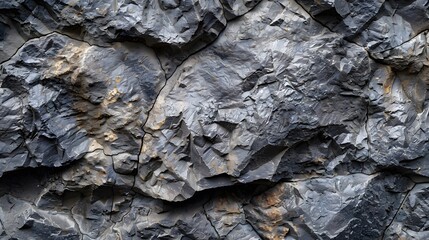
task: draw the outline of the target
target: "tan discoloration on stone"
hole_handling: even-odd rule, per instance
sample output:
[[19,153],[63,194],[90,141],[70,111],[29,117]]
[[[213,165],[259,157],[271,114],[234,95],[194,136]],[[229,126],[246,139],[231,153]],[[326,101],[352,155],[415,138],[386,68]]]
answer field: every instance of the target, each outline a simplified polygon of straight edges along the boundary
[[286,210],[283,206],[283,201],[285,197],[285,184],[280,184],[262,194],[255,197],[252,201],[258,207],[253,214],[260,215],[259,219],[266,219],[265,221],[257,222],[256,221],[255,226],[264,237],[265,239],[276,240],[284,239],[289,231],[288,227],[284,226],[284,222],[283,219],[286,214]]
[[77,45],[70,43],[63,49],[54,59],[48,70],[44,74],[44,78],[58,78],[71,74],[71,83],[76,84],[78,80],[78,76],[80,72],[79,69],[79,64],[83,59],[85,53],[89,47],[89,45],[84,43]]
[[[135,131],[128,127],[128,125],[140,125],[141,106],[137,106],[138,99],[132,102],[123,102],[121,99],[124,93],[119,90],[118,84],[123,81],[122,76],[110,77],[109,69],[98,67],[92,62],[97,61],[97,54],[98,48],[90,46],[85,43],[78,44],[74,42],[70,42],[48,63],[49,67],[44,73],[44,79],[59,79],[64,84],[73,100],[73,110],[76,112],[75,117],[79,128],[83,129],[87,132],[88,136],[97,140],[102,145],[108,144],[118,139],[121,131],[117,131],[117,129],[126,127],[128,131]],[[94,102],[94,98],[91,94],[93,90],[92,84],[97,84],[95,87],[99,93],[99,102]],[[87,67],[93,63],[95,67]]]
[[388,72],[388,76],[385,80],[383,84],[383,89],[385,94],[390,94],[395,78],[394,74],[390,67],[386,68]]
[[117,88],[116,87],[114,88],[108,92],[106,97],[103,101],[102,105],[105,107],[108,107],[109,104],[115,103],[121,94]]
[[118,137],[113,131],[109,130],[108,131],[104,133],[105,139],[106,141],[111,142],[116,141],[114,140],[118,139]]

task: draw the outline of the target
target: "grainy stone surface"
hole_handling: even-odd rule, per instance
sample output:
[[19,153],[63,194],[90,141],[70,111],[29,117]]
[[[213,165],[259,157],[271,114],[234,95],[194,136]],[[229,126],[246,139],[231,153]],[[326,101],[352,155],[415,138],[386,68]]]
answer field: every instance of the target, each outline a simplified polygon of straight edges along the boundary
[[132,0],[12,0],[0,2],[0,239],[359,239],[428,239],[429,153],[428,86],[429,82],[429,3],[424,0],[158,0],[151,1]]

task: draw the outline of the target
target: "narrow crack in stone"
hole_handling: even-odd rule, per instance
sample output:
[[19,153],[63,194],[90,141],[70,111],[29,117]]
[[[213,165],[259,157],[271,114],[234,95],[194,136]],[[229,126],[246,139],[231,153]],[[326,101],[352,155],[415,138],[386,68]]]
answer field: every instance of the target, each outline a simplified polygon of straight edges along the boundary
[[[369,118],[370,117],[369,112],[370,104],[370,100],[368,97],[367,102],[368,100],[366,107],[366,111],[365,115],[364,126],[366,133],[366,141],[368,150],[367,155],[367,160],[368,162],[371,161],[371,144],[370,133],[368,128]],[[371,80],[368,80],[368,85],[370,81]]]
[[206,208],[206,204],[208,204],[209,203],[211,199],[209,197],[209,200],[205,203],[202,205],[203,209],[203,212],[207,220],[210,224],[217,235],[217,236],[220,240],[220,235],[213,223],[208,215]]
[[109,215],[109,220],[112,221],[113,211],[114,207],[115,193],[115,188],[114,184],[112,184],[111,189],[111,193],[112,197],[111,198],[112,203],[111,204],[111,209]]
[[81,239],[84,239],[84,236],[88,237],[90,239],[94,239],[92,238],[87,234],[83,233],[80,226],[77,221],[74,217],[73,210],[77,205],[76,203],[69,211],[70,211],[70,215],[72,220],[75,224],[78,231],[81,235]]
[[1,226],[3,231],[6,231],[6,229],[3,222],[1,218],[0,219],[0,226]]
[[239,223],[237,224],[225,234],[225,239],[230,233],[231,235],[231,231],[232,233],[239,225],[242,226],[244,225],[240,223]]
[[384,240],[385,236],[385,235],[387,231],[393,223],[396,218],[398,213],[399,213],[409,196],[409,195],[413,189],[414,189],[417,184],[415,182],[409,191],[408,190],[401,202],[392,219],[389,224],[388,224],[383,232],[381,238],[379,239]]
[[17,48],[15,52],[7,59],[1,62],[0,61],[0,65],[1,65],[11,60],[27,43],[33,40],[35,40],[52,35],[56,34],[60,35],[65,36],[73,40],[85,43],[91,46],[96,46],[102,48],[108,48],[105,46],[97,45],[84,40],[85,39],[80,39],[69,35],[65,33],[60,32],[55,30],[50,32],[49,33],[27,39],[21,46]]
[[393,46],[389,48],[378,52],[375,52],[372,54],[383,53],[387,51],[389,51],[402,46],[405,44],[406,44],[413,40],[421,34],[422,34],[428,31],[429,29],[424,29],[422,30],[417,33],[412,37],[395,46]]

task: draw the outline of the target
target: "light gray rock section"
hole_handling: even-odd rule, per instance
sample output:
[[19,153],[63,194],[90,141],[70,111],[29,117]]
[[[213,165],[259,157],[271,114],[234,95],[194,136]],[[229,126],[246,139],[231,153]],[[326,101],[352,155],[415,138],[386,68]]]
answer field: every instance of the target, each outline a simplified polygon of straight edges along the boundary
[[429,29],[429,17],[428,12],[429,7],[426,0],[408,1],[397,0],[393,1],[386,1],[375,18],[366,28],[362,33],[353,40],[363,46],[367,47],[370,52],[379,52],[400,46],[423,31]]
[[423,68],[426,68],[428,64],[427,54],[428,42],[428,32],[426,31],[419,34],[413,38],[396,47],[380,52],[372,52],[371,56],[379,62],[391,66],[394,70],[399,71],[404,71],[406,70],[410,73],[417,73],[422,72]]
[[257,234],[249,224],[241,225],[243,224],[238,224],[227,236],[225,239],[232,240],[236,239],[251,240],[259,240],[261,239],[258,234]]
[[2,224],[6,231],[6,235],[15,239],[80,239],[80,234],[76,231],[77,227],[71,216],[64,214],[54,214],[39,210],[27,202],[6,195],[0,198],[0,205],[1,203],[0,213]]
[[220,0],[220,3],[223,5],[224,9],[224,14],[227,20],[233,19],[233,18],[244,15],[246,13],[258,4],[262,0]]
[[[246,183],[262,179],[292,178],[300,174],[334,172],[339,168],[346,168],[354,160],[363,161],[367,160],[364,123],[366,112],[364,89],[370,74],[369,59],[366,52],[358,46],[342,40],[340,35],[333,34],[311,19],[299,5],[289,1],[267,1],[259,4],[249,15],[244,15],[238,23],[232,22],[213,45],[188,59],[169,80],[157,100],[146,125],[147,132],[141,154],[139,174],[136,186],[149,195],[171,201],[183,200],[192,196],[195,191],[232,184],[237,181]],[[315,151],[320,151],[323,155],[316,159],[312,156],[302,159],[294,157],[293,147],[307,141],[314,142]],[[338,149],[331,153],[332,148]]]
[[428,166],[426,158],[429,135],[427,133],[427,121],[428,113],[426,100],[428,96],[426,86],[428,79],[428,66],[427,53],[428,43],[425,31],[409,41],[395,48],[378,54],[374,54],[374,58],[387,65],[378,65],[369,86],[369,97],[370,103],[367,127],[369,135],[370,157],[381,165],[406,168],[424,176],[428,176]]

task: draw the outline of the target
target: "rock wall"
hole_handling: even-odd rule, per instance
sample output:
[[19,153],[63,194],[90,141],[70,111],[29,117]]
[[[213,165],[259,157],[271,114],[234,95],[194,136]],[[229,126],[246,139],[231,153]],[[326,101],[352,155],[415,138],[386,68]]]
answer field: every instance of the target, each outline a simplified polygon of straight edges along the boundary
[[429,239],[429,94],[429,0],[86,0],[9,0],[0,3],[0,239],[298,239]]

